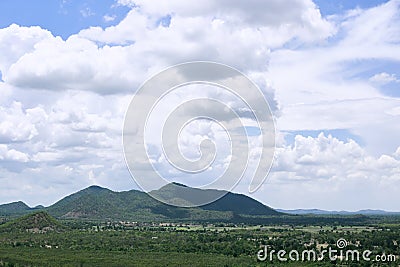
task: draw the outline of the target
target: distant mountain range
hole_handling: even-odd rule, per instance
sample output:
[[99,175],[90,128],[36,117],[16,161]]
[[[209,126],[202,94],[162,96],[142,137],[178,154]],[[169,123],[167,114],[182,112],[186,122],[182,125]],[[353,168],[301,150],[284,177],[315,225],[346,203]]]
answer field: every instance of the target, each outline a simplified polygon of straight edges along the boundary
[[[7,216],[23,215],[35,211],[45,211],[56,218],[67,219],[108,220],[153,221],[191,220],[200,221],[231,221],[234,219],[240,219],[241,216],[278,216],[283,214],[247,196],[228,192],[221,198],[210,204],[194,208],[183,208],[168,205],[158,201],[141,191],[135,190],[120,192],[115,192],[108,189],[97,186],[91,186],[66,197],[48,207],[39,206],[31,208],[21,201],[2,205],[0,205],[0,215]],[[211,194],[222,191],[212,190],[204,190],[188,187],[180,184],[172,183],[152,192],[167,200],[171,198],[180,203],[188,203],[191,196],[202,196],[202,194]]]
[[318,215],[400,215],[400,212],[390,212],[382,210],[376,210],[368,209],[351,212],[349,211],[331,211],[316,209],[295,209],[291,210],[277,209],[277,211],[288,214],[297,215],[305,215],[309,214]]
[[[379,210],[363,210],[355,212],[341,211],[330,211],[315,209],[275,210],[247,196],[228,192],[221,198],[214,202],[203,206],[192,208],[186,208],[171,206],[158,201],[141,191],[135,190],[116,192],[97,186],[92,186],[72,194],[47,207],[39,206],[31,208],[22,201],[0,205],[0,216],[8,216],[15,217],[38,211],[44,211],[52,216],[61,219],[108,220],[147,221],[233,221],[237,222],[246,221],[256,222],[263,220],[271,221],[271,216],[278,217],[302,215],[310,214],[317,215],[400,215],[400,213],[390,212]],[[161,198],[179,203],[190,204],[191,200],[222,193],[221,191],[209,189],[205,190],[188,187],[182,184],[172,183],[152,192]]]

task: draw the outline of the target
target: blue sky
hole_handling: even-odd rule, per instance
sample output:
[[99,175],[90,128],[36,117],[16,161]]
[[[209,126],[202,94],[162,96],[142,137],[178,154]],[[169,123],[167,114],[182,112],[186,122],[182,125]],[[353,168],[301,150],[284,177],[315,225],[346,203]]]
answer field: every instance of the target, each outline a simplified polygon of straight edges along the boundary
[[[39,204],[48,205],[66,195],[95,183],[118,191],[137,188],[126,167],[122,146],[121,133],[126,110],[136,88],[153,75],[171,65],[194,60],[215,61],[235,67],[252,79],[261,89],[269,102],[276,122],[276,159],[265,184],[252,196],[276,208],[313,208],[347,210],[374,208],[398,211],[400,183],[400,31],[400,1],[347,1],[301,0],[241,1],[182,1],[106,0],[102,1],[4,0],[0,2],[0,135],[0,203],[22,200],[33,206]],[[182,149],[188,155],[197,155],[198,142],[205,136],[221,140],[225,137],[212,125],[198,123],[186,131],[182,139]],[[164,156],[155,153],[152,157],[160,173],[186,181],[173,170]],[[259,132],[253,121],[246,121],[250,133],[251,155],[257,157]],[[203,97],[218,97],[234,106],[241,101],[216,91],[203,90]],[[221,160],[207,174],[219,174],[229,158],[229,151],[222,149]],[[236,192],[249,194],[245,179],[235,188]],[[157,134],[150,134],[148,140],[151,147],[159,147]],[[176,104],[188,95],[178,94],[170,98]],[[158,128],[162,124],[162,114],[153,118]],[[198,96],[187,91],[190,97]]]
[[[0,27],[3,28],[8,26],[13,23],[23,26],[38,26],[51,31],[55,36],[60,36],[64,39],[68,38],[70,35],[78,33],[81,30],[93,26],[98,26],[105,27],[118,24],[126,15],[130,10],[127,6],[118,5],[114,0],[90,1],[66,0],[34,0],[30,1],[18,0],[5,0],[0,2],[1,17],[0,18]],[[109,20],[105,19],[107,15]]]
[[373,7],[379,5],[379,4],[387,2],[387,0],[371,0],[359,1],[355,1],[339,0],[341,1],[333,0],[317,0],[313,2],[315,2],[321,11],[322,15],[331,15],[341,13],[351,9],[360,8],[364,9]]

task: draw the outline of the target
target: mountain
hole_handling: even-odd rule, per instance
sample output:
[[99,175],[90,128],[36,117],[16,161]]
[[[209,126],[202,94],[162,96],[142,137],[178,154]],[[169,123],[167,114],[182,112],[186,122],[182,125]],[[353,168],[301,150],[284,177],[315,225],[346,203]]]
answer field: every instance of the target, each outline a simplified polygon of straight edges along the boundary
[[62,231],[66,228],[61,225],[58,221],[47,213],[42,211],[32,213],[0,225],[0,232],[25,232],[42,233],[52,231]]
[[[255,200],[243,195],[228,193],[225,196],[211,204],[206,205],[202,207],[190,208],[186,208],[171,206],[158,201],[141,191],[133,190],[121,192],[114,192],[108,189],[97,186],[92,186],[64,198],[46,209],[52,215],[59,218],[72,218],[105,220],[133,220],[138,221],[159,220],[230,220],[236,216],[241,214],[248,215],[278,215],[281,214]],[[178,203],[188,203],[192,199],[188,196],[208,196],[211,194],[220,194],[222,191],[214,190],[203,190],[189,187],[179,184],[169,184],[151,193],[170,199],[172,198]]]
[[17,201],[19,202],[14,202],[6,204],[0,205],[0,214],[3,215],[17,215],[24,214],[29,211],[30,211],[30,207],[23,202],[21,201]]
[[[98,220],[135,220],[139,221],[146,220],[155,220],[158,218],[172,217],[181,215],[176,209],[175,213],[170,213],[171,207],[160,203],[147,195],[146,193],[140,191],[134,190],[122,192],[115,192],[108,189],[97,186],[92,186],[64,198],[46,209],[52,215],[59,218],[72,218]],[[166,214],[171,216],[163,216]]]
[[[257,215],[279,215],[280,213],[265,205],[247,196],[219,190],[207,189],[203,190],[203,189],[192,188],[178,183],[172,183],[166,185],[158,190],[151,192],[154,194],[170,203],[189,204],[195,203],[199,200],[204,200],[212,198],[217,198],[217,200],[209,204],[201,206],[201,209],[205,210],[220,211],[230,211],[236,214]],[[221,195],[224,197],[219,198]]]
[[205,190],[190,187],[176,183],[171,183],[151,192],[159,198],[166,200],[170,203],[177,203],[187,206],[191,206],[199,200],[224,194],[224,196],[213,202],[199,207],[187,208],[171,206],[158,201],[141,191],[135,190],[116,192],[97,186],[92,186],[65,197],[49,207],[38,206],[31,208],[21,201],[0,205],[0,217],[15,217],[34,212],[46,212],[50,215],[62,219],[106,220],[147,221],[201,221],[205,222],[218,221],[247,222],[272,221],[272,216],[279,217],[283,215],[349,215],[400,215],[400,213],[377,210],[363,210],[355,212],[341,211],[328,211],[316,209],[275,210],[247,196],[218,190],[209,189]]
[[319,215],[378,215],[382,216],[391,215],[400,215],[400,212],[390,212],[382,210],[374,210],[368,209],[351,212],[349,211],[331,211],[316,209],[299,209],[289,210],[277,209],[277,211],[284,213],[295,215],[304,215],[308,214]]
[[[92,186],[72,194],[45,208],[40,207],[30,208],[26,205],[22,210],[23,202],[18,205],[22,206],[18,210],[22,213],[30,212],[39,210],[44,211],[57,218],[66,219],[109,220],[150,221],[229,221],[247,216],[263,216],[280,215],[282,214],[247,196],[228,192],[223,197],[212,203],[200,207],[188,208],[171,206],[156,200],[142,191],[134,190],[119,192],[115,192],[108,189],[97,186]],[[173,183],[152,192],[167,199],[172,199],[178,203],[185,203],[190,204],[191,196],[203,198],[212,195],[220,195],[222,191],[209,189],[205,190],[188,187],[184,185]],[[0,205],[0,215],[6,212],[11,204]]]

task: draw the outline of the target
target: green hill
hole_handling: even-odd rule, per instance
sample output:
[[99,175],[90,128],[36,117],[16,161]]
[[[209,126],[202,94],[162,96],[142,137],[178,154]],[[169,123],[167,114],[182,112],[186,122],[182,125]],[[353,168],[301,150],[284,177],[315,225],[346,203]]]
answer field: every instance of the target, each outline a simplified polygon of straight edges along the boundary
[[13,220],[6,223],[0,226],[0,232],[25,232],[42,233],[52,231],[61,231],[65,229],[65,226],[61,225],[58,221],[47,213],[43,211],[38,211],[40,212],[35,212]]
[[210,211],[197,208],[193,209],[181,208],[167,205],[156,200],[145,193],[140,191],[134,190],[122,192],[114,192],[110,190],[96,186],[92,186],[64,198],[46,209],[52,215],[59,218],[69,218],[95,220],[121,220],[144,221],[186,220],[228,220],[233,218],[233,213],[229,211]]

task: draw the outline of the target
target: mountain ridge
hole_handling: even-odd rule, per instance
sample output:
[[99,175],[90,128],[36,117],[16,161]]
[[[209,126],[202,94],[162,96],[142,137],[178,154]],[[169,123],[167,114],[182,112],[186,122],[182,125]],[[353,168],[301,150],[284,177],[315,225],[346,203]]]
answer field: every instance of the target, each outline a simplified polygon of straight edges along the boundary
[[[93,185],[66,196],[48,207],[44,207],[40,205],[31,208],[22,201],[18,201],[0,205],[0,216],[17,216],[39,211],[46,211],[52,216],[61,219],[111,220],[155,221],[166,220],[218,220],[227,221],[247,216],[269,216],[292,215],[395,215],[400,215],[400,212],[390,212],[382,210],[365,209],[358,211],[331,211],[316,209],[294,209],[290,210],[274,209],[246,195],[228,192],[221,198],[211,203],[199,207],[189,208],[177,207],[161,203],[142,191],[132,189],[118,192],[97,185]],[[220,190],[192,188],[178,183],[170,183],[151,193],[157,195],[169,203],[190,204],[190,196],[198,194],[210,194],[225,192]]]
[[[156,200],[144,192],[137,190],[133,190],[117,192],[95,185],[93,185],[74,193],[64,197],[55,203],[47,207],[39,207],[31,208],[24,203],[0,205],[0,215],[10,215],[25,214],[29,212],[41,210],[48,212],[52,216],[62,219],[112,220],[155,221],[187,220],[206,221],[227,221],[238,218],[242,215],[247,216],[278,216],[282,214],[256,200],[244,195],[227,192],[224,196],[212,203],[199,207],[188,208],[171,206]],[[176,183],[171,184],[167,184],[154,192],[158,194],[173,198],[183,203],[191,200],[185,197],[193,195],[207,196],[210,194],[220,194],[224,191],[211,189],[203,190]],[[11,214],[9,210],[15,211]]]
[[28,211],[33,208],[30,207],[22,201],[16,201],[14,202],[8,203],[1,205],[0,206],[0,210],[3,215],[17,215],[22,214],[27,211]]

